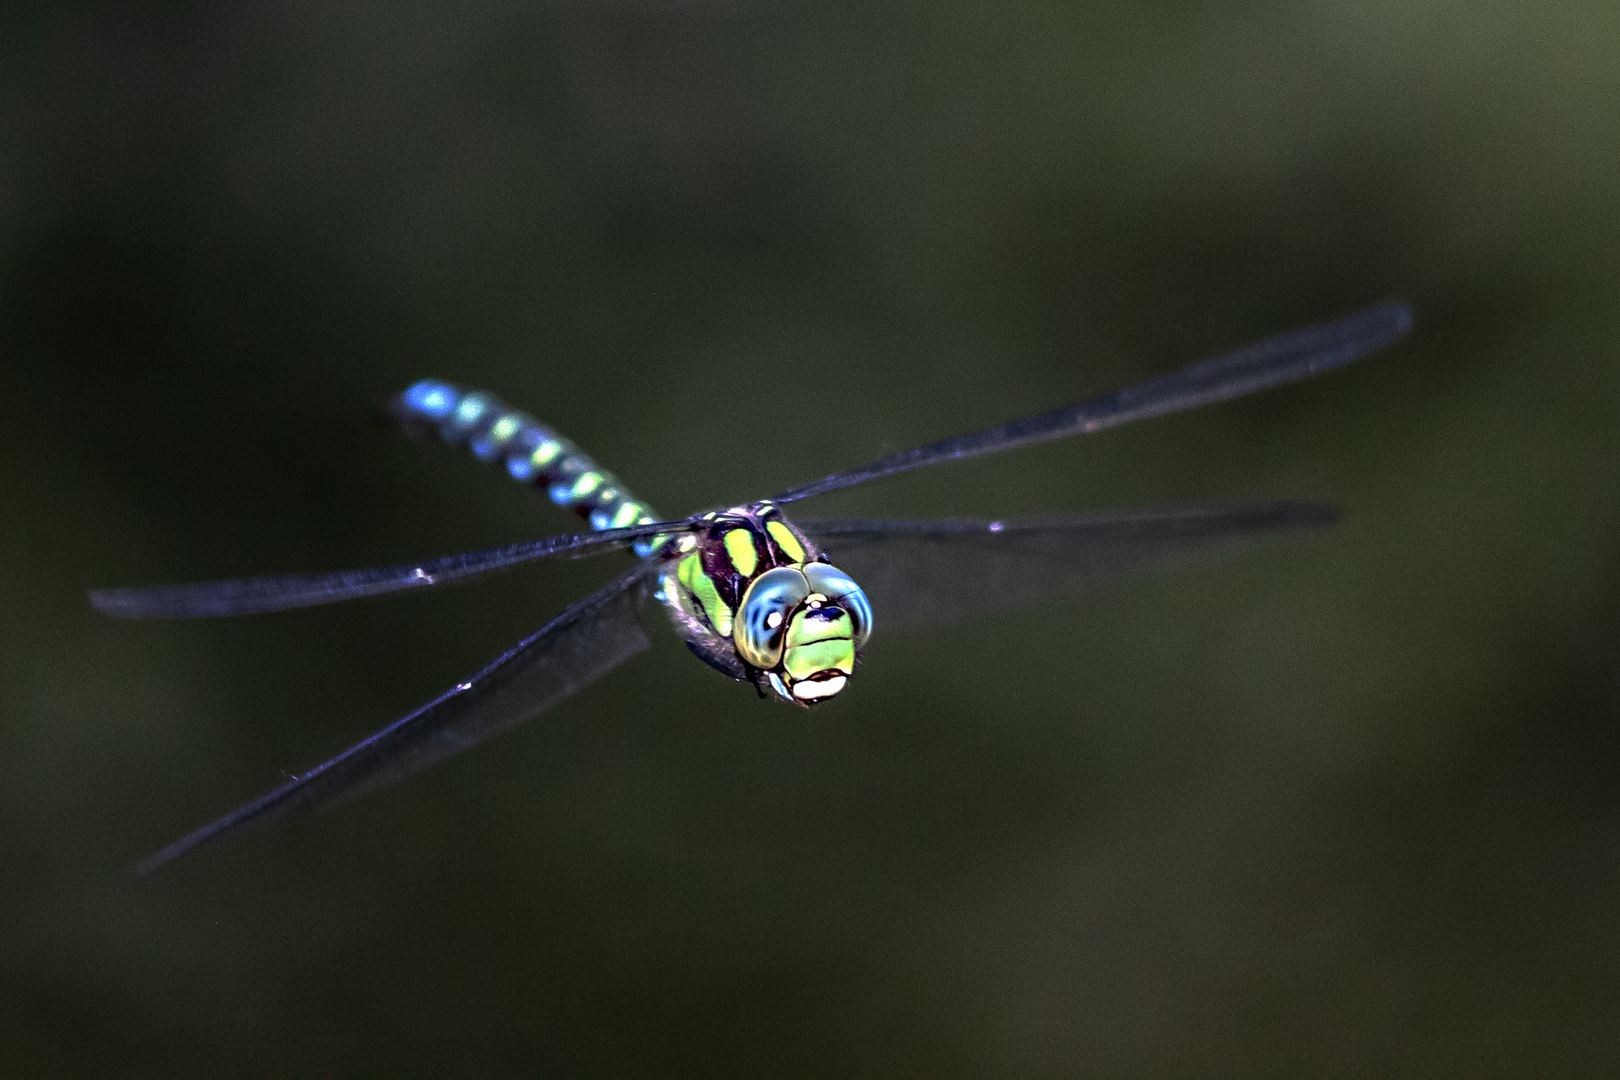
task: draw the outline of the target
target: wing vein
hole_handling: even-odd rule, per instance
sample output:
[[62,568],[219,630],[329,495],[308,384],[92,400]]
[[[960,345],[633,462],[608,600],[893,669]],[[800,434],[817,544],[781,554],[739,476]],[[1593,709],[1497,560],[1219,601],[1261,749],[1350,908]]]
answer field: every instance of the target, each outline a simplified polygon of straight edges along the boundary
[[1034,442],[1088,432],[1254,393],[1336,368],[1398,340],[1411,329],[1411,310],[1403,303],[1387,302],[1337,321],[1282,334],[1144,382],[1072,405],[885,456],[862,466],[789,489],[771,500],[785,504],[944,461],[962,460]]
[[651,645],[638,619],[642,587],[657,567],[656,560],[646,560],[569,608],[467,680],[321,764],[172,843],[137,865],[136,874],[146,875],[203,844],[250,823],[265,823],[340,803],[405,778],[441,760],[545,712]]
[[274,612],[451,583],[549,558],[582,558],[623,548],[639,538],[690,529],[688,522],[672,522],[548,538],[387,567],[308,574],[255,577],[209,582],[95,590],[89,594],[93,606],[107,614],[125,618],[205,618]]

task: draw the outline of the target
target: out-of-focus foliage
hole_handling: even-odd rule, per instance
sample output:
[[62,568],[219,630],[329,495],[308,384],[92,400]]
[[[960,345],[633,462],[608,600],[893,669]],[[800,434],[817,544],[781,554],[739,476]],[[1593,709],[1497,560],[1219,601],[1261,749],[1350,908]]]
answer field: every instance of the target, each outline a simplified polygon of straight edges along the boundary
[[[213,5],[14,4],[0,24],[0,947],[0,1072],[15,1075],[915,1076],[1612,1074],[1620,1065],[1620,308],[1620,13],[1589,3],[770,4],[635,0],[451,4],[227,0]],[[370,418],[375,402],[424,374],[485,386],[558,426],[667,514],[758,495],[895,448],[1055,405],[1389,295],[1415,305],[1412,341],[1344,372],[1258,399],[896,480],[824,500],[814,513],[1009,515],[1192,499],[1291,496],[1336,501],[1345,523],[1064,606],[926,636],[878,636],[844,699],[810,715],[764,705],[696,664],[672,639],[537,724],[341,812],[245,837],[134,885],[134,859],[371,730],[456,680],[620,566],[579,562],[432,595],[204,625],[118,624],[88,609],[86,587],[385,563],[567,530],[568,517],[443,447],[413,447]]]

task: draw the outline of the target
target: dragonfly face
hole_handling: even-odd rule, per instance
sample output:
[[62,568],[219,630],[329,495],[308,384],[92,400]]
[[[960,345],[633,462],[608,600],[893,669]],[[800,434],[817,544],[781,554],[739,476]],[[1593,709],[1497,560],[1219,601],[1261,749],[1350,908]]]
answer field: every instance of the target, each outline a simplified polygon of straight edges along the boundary
[[806,707],[838,694],[854,671],[872,626],[871,607],[863,591],[846,573],[829,564],[808,538],[767,502],[703,516],[703,529],[671,540],[661,555],[666,564],[657,593],[692,652],[728,676],[754,683],[762,695]]

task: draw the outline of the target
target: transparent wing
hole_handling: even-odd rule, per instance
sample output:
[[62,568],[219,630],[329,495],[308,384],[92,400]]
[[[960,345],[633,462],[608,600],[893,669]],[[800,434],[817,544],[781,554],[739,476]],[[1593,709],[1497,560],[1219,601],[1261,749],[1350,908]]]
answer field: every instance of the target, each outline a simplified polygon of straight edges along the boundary
[[390,567],[313,574],[246,578],[212,582],[98,590],[90,592],[91,603],[104,613],[125,618],[203,618],[278,611],[449,583],[539,560],[551,558],[579,558],[621,549],[640,538],[690,529],[688,522],[654,524],[543,539]]
[[1166,567],[1261,534],[1331,525],[1338,515],[1330,506],[1297,502],[1194,505],[1092,513],[999,522],[956,520],[798,520],[797,524],[864,588],[871,602],[877,631],[938,627],[1082,593],[1131,574]]
[[796,487],[774,497],[776,503],[787,503],[944,461],[965,459],[1030,443],[1087,432],[1249,394],[1335,368],[1397,341],[1411,329],[1411,310],[1406,305],[1390,301],[1335,322],[1286,333],[1139,384],[1073,405],[887,456],[860,467]]
[[573,606],[465,682],[319,766],[171,844],[138,865],[136,873],[147,874],[200,845],[248,823],[262,823],[333,805],[402,779],[545,712],[650,645],[638,613],[657,563],[648,559]]

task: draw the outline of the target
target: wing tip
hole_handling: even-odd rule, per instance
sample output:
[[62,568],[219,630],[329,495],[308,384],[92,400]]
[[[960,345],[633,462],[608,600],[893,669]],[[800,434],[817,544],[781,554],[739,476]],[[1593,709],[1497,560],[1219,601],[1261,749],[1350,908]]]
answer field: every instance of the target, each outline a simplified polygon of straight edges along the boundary
[[313,774],[325,769],[324,765],[308,774],[291,779],[261,796],[189,833],[135,864],[131,871],[136,878],[144,878],[195,849],[243,826],[268,820],[277,811],[284,813],[297,805],[291,798],[301,790]]
[[1410,304],[1402,300],[1390,299],[1373,306],[1365,314],[1378,316],[1383,323],[1382,344],[1388,344],[1405,337],[1411,332],[1414,322],[1414,313]]
[[237,824],[237,813],[232,813],[182,837],[134,864],[130,869],[130,875],[136,879],[144,879]]
[[1342,510],[1338,506],[1324,503],[1301,501],[1286,501],[1276,504],[1277,522],[1285,527],[1314,528],[1326,528],[1338,524],[1342,518]]
[[129,876],[137,880],[144,880],[194,847],[196,843],[187,843],[189,837],[158,851],[134,864],[129,871]]
[[185,586],[157,586],[146,588],[138,587],[89,590],[90,605],[104,614],[121,619],[182,619],[215,618],[229,615],[256,613],[280,609],[273,607],[238,608],[223,606],[217,602],[205,603],[186,595]]
[[118,588],[112,589],[93,589],[88,591],[88,598],[92,607],[106,615],[122,618],[138,618],[146,614],[139,606],[133,602],[129,590]]
[[1310,501],[1285,499],[1259,502],[1217,502],[1146,508],[1138,513],[1143,521],[1167,519],[1182,522],[1195,533],[1206,527],[1219,531],[1234,529],[1254,535],[1268,532],[1328,528],[1337,525],[1343,516],[1337,505]]

